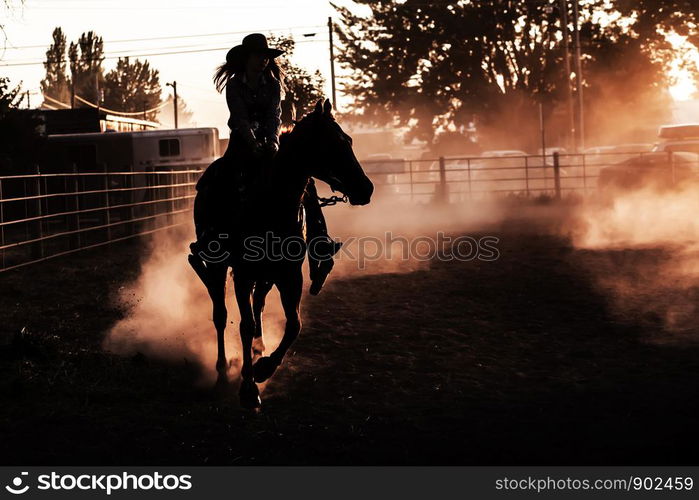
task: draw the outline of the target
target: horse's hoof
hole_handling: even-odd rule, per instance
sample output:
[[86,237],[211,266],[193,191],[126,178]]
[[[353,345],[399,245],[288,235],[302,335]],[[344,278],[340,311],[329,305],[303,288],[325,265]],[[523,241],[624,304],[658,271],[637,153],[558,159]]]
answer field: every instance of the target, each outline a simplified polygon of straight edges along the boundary
[[258,337],[254,337],[252,344],[253,355],[258,356],[260,356],[264,353],[265,347],[262,337]]
[[260,358],[253,366],[254,378],[256,382],[263,382],[270,378],[274,373],[280,364],[281,363],[274,360],[274,359],[268,356]]
[[243,381],[240,388],[239,395],[240,403],[241,407],[248,409],[256,409],[261,407],[261,400],[259,395],[259,391],[254,381]]

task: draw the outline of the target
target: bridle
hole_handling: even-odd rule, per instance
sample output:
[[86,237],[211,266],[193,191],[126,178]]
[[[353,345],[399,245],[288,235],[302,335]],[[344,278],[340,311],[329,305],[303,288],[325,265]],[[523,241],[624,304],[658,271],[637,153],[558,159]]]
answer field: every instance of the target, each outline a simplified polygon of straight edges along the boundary
[[347,195],[339,196],[334,195],[327,198],[318,196],[318,200],[320,201],[320,207],[330,206],[334,205],[338,203],[347,203],[348,199]]

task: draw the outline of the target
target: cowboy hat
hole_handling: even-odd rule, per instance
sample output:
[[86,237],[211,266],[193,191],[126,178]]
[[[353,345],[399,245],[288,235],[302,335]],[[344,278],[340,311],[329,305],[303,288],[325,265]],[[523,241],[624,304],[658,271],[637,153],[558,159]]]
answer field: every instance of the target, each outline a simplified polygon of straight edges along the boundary
[[233,47],[227,54],[226,59],[228,62],[232,62],[238,56],[243,54],[258,53],[263,53],[267,56],[272,59],[284,54],[284,51],[268,47],[268,43],[265,35],[258,33],[254,33],[245,36],[241,44]]

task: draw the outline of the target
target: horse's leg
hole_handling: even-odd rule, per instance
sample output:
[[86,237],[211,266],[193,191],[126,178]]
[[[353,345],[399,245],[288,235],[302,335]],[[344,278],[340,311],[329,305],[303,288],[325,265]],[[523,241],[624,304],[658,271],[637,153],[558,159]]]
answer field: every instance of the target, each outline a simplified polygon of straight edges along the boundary
[[266,297],[273,286],[273,281],[259,281],[256,282],[253,294],[253,311],[255,323],[255,329],[253,343],[252,342],[253,355],[261,356],[264,351],[265,347],[262,336],[263,335],[262,326],[262,313],[264,309]]
[[240,323],[240,331],[243,359],[243,363],[241,373],[242,377],[242,381],[239,394],[241,406],[248,408],[258,408],[261,404],[258,388],[256,386],[253,374],[252,351],[252,343],[255,330],[255,326],[251,300],[254,285],[254,281],[234,276],[234,286],[236,298],[241,316]]
[[286,318],[286,323],[283,337],[278,347],[271,353],[269,357],[262,357],[254,364],[254,374],[256,382],[262,382],[268,379],[282,362],[284,356],[293,343],[296,339],[301,329],[300,312],[300,304],[303,280],[300,266],[294,266],[286,276],[276,282],[279,291],[282,304]]
[[206,269],[207,276],[206,283],[207,289],[213,304],[213,321],[217,333],[218,347],[218,355],[216,365],[217,371],[221,374],[226,372],[228,364],[225,352],[225,348],[224,333],[227,322],[227,310],[225,304],[225,295],[228,265],[209,263]]

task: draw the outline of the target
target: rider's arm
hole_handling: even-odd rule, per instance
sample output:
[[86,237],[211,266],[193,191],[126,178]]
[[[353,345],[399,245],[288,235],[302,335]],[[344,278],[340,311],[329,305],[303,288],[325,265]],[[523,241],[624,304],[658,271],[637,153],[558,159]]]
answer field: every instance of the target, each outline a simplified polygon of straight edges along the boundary
[[279,140],[279,131],[281,123],[281,88],[280,83],[276,80],[271,80],[269,84],[269,97],[266,101],[266,105],[263,114],[263,127],[267,141],[272,142],[278,146]]
[[228,125],[232,132],[239,134],[252,148],[256,147],[257,142],[251,126],[247,109],[241,93],[240,84],[235,79],[231,79],[226,86],[226,100],[230,114]]

